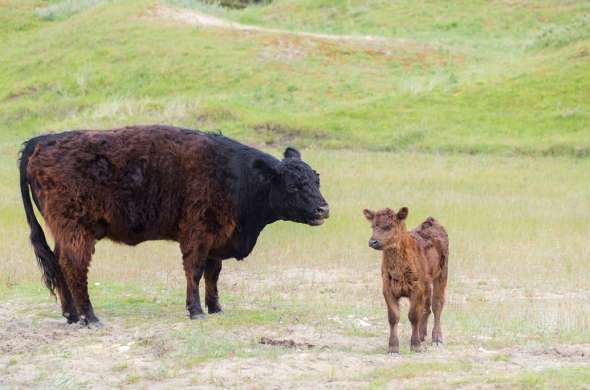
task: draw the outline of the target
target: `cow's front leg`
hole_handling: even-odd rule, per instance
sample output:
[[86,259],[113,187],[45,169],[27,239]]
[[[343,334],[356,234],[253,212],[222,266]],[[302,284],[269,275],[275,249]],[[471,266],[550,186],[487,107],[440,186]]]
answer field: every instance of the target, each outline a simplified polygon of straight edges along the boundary
[[199,284],[205,269],[206,259],[205,248],[189,244],[185,245],[181,244],[183,256],[183,264],[187,281],[186,306],[191,319],[206,319],[201,305],[199,290]]
[[207,307],[210,314],[223,312],[222,308],[219,302],[218,290],[217,285],[218,280],[222,267],[222,260],[209,258],[207,261],[205,269],[205,282],[206,288],[205,303]]

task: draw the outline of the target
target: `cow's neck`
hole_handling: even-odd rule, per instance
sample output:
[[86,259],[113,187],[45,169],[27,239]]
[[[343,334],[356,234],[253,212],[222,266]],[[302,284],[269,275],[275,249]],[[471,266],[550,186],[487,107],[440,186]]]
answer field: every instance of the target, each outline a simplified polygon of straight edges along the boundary
[[236,231],[235,244],[238,254],[237,258],[242,259],[250,254],[254,247],[260,234],[266,225],[273,223],[280,219],[280,215],[270,207],[270,184],[256,178],[256,183],[248,183],[253,185],[254,191],[244,191],[249,195],[240,201],[237,230]]

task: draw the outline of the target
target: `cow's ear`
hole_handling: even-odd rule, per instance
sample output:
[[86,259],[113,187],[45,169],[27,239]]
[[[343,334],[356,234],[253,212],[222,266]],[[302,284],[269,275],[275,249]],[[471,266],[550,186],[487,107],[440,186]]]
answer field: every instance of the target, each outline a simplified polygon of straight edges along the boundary
[[368,209],[364,209],[363,212],[364,215],[367,220],[371,221],[373,220],[375,215],[374,212]]
[[277,172],[276,168],[267,161],[266,161],[262,159],[256,159],[253,163],[253,168],[266,178],[271,179],[275,178],[277,176]]
[[403,207],[397,212],[396,216],[398,220],[402,221],[406,219],[409,211],[407,207]]
[[299,151],[294,147],[292,146],[290,146],[286,148],[284,152],[284,158],[290,158],[301,159],[301,155]]

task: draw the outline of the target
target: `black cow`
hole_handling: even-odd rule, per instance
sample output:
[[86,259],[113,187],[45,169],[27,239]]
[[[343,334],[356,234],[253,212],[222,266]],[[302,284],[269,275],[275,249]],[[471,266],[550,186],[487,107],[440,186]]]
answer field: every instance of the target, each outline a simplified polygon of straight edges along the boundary
[[[319,175],[304,162],[295,148],[287,148],[281,161],[263,152],[220,135],[166,126],[129,127],[107,131],[75,131],[40,136],[25,142],[20,159],[20,184],[26,216],[31,230],[31,240],[47,286],[52,293],[58,291],[63,313],[69,323],[81,321],[87,324],[99,324],[89,299],[87,287],[87,273],[96,241],[106,237],[114,241],[134,245],[147,240],[173,240],[179,242],[187,281],[187,308],[191,319],[204,318],[199,295],[199,282],[204,273],[206,288],[205,302],[210,313],[222,311],[218,298],[217,283],[223,260],[230,258],[243,259],[251,253],[259,235],[265,226],[278,220],[286,220],[319,226],[329,215],[328,205],[319,191]],[[28,188],[57,243],[53,251],[48,247],[43,231],[35,217]]]

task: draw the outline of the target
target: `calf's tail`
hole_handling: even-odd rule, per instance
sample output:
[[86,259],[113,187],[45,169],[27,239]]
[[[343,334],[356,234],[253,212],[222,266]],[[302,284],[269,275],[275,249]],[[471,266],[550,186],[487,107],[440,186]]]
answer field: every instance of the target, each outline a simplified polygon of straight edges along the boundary
[[30,239],[39,266],[42,272],[43,280],[51,294],[55,296],[55,290],[59,285],[59,280],[61,279],[62,273],[56,257],[49,247],[43,230],[36,218],[33,207],[29,190],[30,185],[27,174],[27,168],[29,157],[33,152],[36,145],[36,139],[32,139],[24,144],[21,153],[19,165],[21,194],[27,220],[30,230]]

